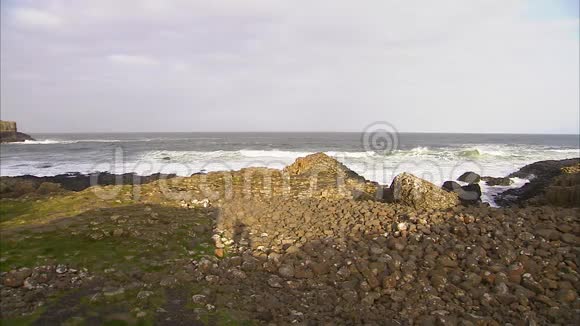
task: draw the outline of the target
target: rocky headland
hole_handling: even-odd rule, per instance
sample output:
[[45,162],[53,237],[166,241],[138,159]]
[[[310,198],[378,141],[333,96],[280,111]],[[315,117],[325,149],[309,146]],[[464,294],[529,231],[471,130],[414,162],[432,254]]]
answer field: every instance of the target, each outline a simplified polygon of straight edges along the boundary
[[30,136],[20,132],[18,132],[16,122],[8,121],[0,121],[0,143],[23,142],[27,140],[35,140]]
[[[368,181],[330,157],[322,153],[310,155],[281,170],[253,168],[169,178],[158,176],[144,182],[65,189],[59,178],[35,183],[29,192],[15,191],[21,178],[0,179],[3,189],[0,214],[2,254],[1,259],[0,313],[4,322],[59,324],[145,323],[164,325],[238,324],[371,325],[485,325],[578,324],[580,320],[580,277],[578,273],[580,236],[579,160],[538,162],[523,168],[512,176],[536,175],[525,187],[530,190],[509,191],[499,196],[504,207],[495,208],[480,202],[480,182],[504,184],[510,181],[467,173],[458,179],[440,187],[407,173],[397,176],[389,187]],[[42,187],[56,191],[38,191]]]

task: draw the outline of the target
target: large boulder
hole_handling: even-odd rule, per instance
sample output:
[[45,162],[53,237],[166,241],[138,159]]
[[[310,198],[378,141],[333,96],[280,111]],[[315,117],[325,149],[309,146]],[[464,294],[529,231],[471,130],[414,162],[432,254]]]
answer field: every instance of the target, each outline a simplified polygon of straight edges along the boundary
[[476,184],[480,182],[481,178],[477,173],[473,172],[465,172],[456,180],[460,181],[465,182],[469,184]]
[[427,181],[408,173],[403,173],[396,176],[391,184],[391,188],[393,199],[396,202],[419,209],[447,209],[459,204],[459,199],[457,194],[453,192],[448,192]]
[[467,186],[462,186],[458,183],[454,181],[447,181],[443,184],[442,188],[448,192],[452,192],[457,194],[462,203],[467,204],[472,204],[480,202],[482,193],[479,184],[474,183],[466,185]]

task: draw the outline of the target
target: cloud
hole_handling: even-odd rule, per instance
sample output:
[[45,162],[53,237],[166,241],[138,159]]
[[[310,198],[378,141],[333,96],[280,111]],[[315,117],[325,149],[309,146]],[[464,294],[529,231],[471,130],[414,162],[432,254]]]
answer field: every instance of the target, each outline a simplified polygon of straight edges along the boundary
[[[349,0],[311,0],[307,5],[288,0],[209,1],[181,0],[163,1],[119,0],[26,0],[26,10],[54,15],[65,28],[24,29],[2,18],[2,84],[2,109],[34,126],[35,107],[52,107],[55,115],[78,119],[80,129],[93,130],[100,123],[84,123],[88,110],[97,120],[115,114],[114,129],[130,128],[124,116],[139,120],[135,127],[139,130],[338,130],[355,131],[376,120],[388,120],[404,131],[507,132],[578,132],[579,68],[578,18],[570,15],[539,17],[556,1],[454,0],[426,1],[368,0],[365,5]],[[2,14],[18,12],[21,1],[2,1]],[[34,81],[10,77],[36,75]],[[531,16],[529,7],[542,5]],[[55,132],[69,127],[54,124]],[[126,66],[145,67],[149,69],[122,69]],[[466,117],[475,119],[478,123],[465,123]],[[260,118],[253,122],[246,122],[248,116]],[[31,88],[35,89],[35,97],[27,96]]]
[[12,13],[14,20],[19,24],[24,26],[35,27],[53,27],[62,25],[63,21],[59,16],[52,14],[48,12],[31,8],[16,8]]
[[160,63],[157,60],[149,56],[137,55],[115,54],[107,56],[107,58],[110,62],[119,64],[136,65],[156,65]]

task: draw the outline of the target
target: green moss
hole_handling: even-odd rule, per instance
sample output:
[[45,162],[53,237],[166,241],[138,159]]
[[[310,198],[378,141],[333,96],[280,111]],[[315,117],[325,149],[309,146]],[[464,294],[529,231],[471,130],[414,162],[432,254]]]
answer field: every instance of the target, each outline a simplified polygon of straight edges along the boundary
[[126,264],[125,256],[130,255],[130,248],[145,244],[141,241],[135,240],[128,241],[112,238],[95,241],[80,235],[72,236],[65,232],[59,231],[35,235],[25,235],[19,239],[12,237],[7,240],[1,239],[2,261],[0,265],[0,270],[4,271],[23,266],[34,266],[41,265],[49,261],[53,261],[78,266],[95,268],[99,269]]
[[25,326],[33,324],[42,314],[46,310],[45,306],[37,309],[31,314],[30,315],[11,318],[1,319],[0,321],[0,325],[5,326]]
[[34,206],[32,202],[18,200],[4,199],[0,201],[0,222],[8,221],[13,218],[22,215],[32,212]]
[[[2,200],[2,222],[10,224],[2,224],[2,235],[0,239],[0,271],[6,271],[20,267],[33,267],[41,265],[66,264],[74,268],[86,268],[99,279],[106,280],[124,287],[135,280],[131,274],[135,271],[168,274],[177,267],[188,263],[190,259],[213,254],[214,248],[211,244],[211,211],[152,205],[129,205],[125,202],[106,202],[103,207],[97,202],[91,202],[91,197],[74,195],[28,201]],[[92,295],[79,298],[80,315],[67,321],[72,325],[83,324],[85,319],[106,316],[112,307],[119,311],[131,312],[136,322],[134,309],[138,307],[147,314],[137,324],[152,325],[158,308],[165,306],[167,298],[159,283],[152,283],[148,290],[156,293],[145,302],[137,299],[138,289],[125,289],[125,293],[112,297],[103,297],[96,302],[89,299]],[[2,324],[26,325],[32,323],[35,317],[4,320]],[[124,233],[120,236],[114,236],[113,230],[123,229]],[[46,303],[57,302],[58,298],[51,298]],[[66,217],[54,222],[56,216]],[[18,223],[22,223],[22,227],[14,228]],[[179,286],[192,286],[188,283]],[[114,272],[105,272],[110,269]]]
[[[21,199],[0,199],[0,227],[5,229],[19,226],[46,223],[58,218],[74,216],[93,209],[98,209],[124,206],[134,204],[131,198],[131,186],[111,186],[107,187],[100,187],[97,189],[89,188],[81,192],[60,194],[53,197],[48,197]],[[109,198],[103,195],[103,191],[109,191],[116,194],[116,196]]]
[[250,326],[255,324],[252,321],[248,320],[241,315],[234,311],[222,309],[220,309],[213,311],[204,313],[200,316],[200,320],[206,325],[213,325],[236,326]]

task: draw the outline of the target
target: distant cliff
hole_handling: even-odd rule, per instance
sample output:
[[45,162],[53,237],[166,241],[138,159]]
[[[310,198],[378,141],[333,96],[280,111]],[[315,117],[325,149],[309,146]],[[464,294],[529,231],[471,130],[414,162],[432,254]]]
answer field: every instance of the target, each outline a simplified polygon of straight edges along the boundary
[[0,143],[21,142],[28,140],[35,140],[30,136],[20,132],[18,132],[16,122],[8,121],[0,121]]

